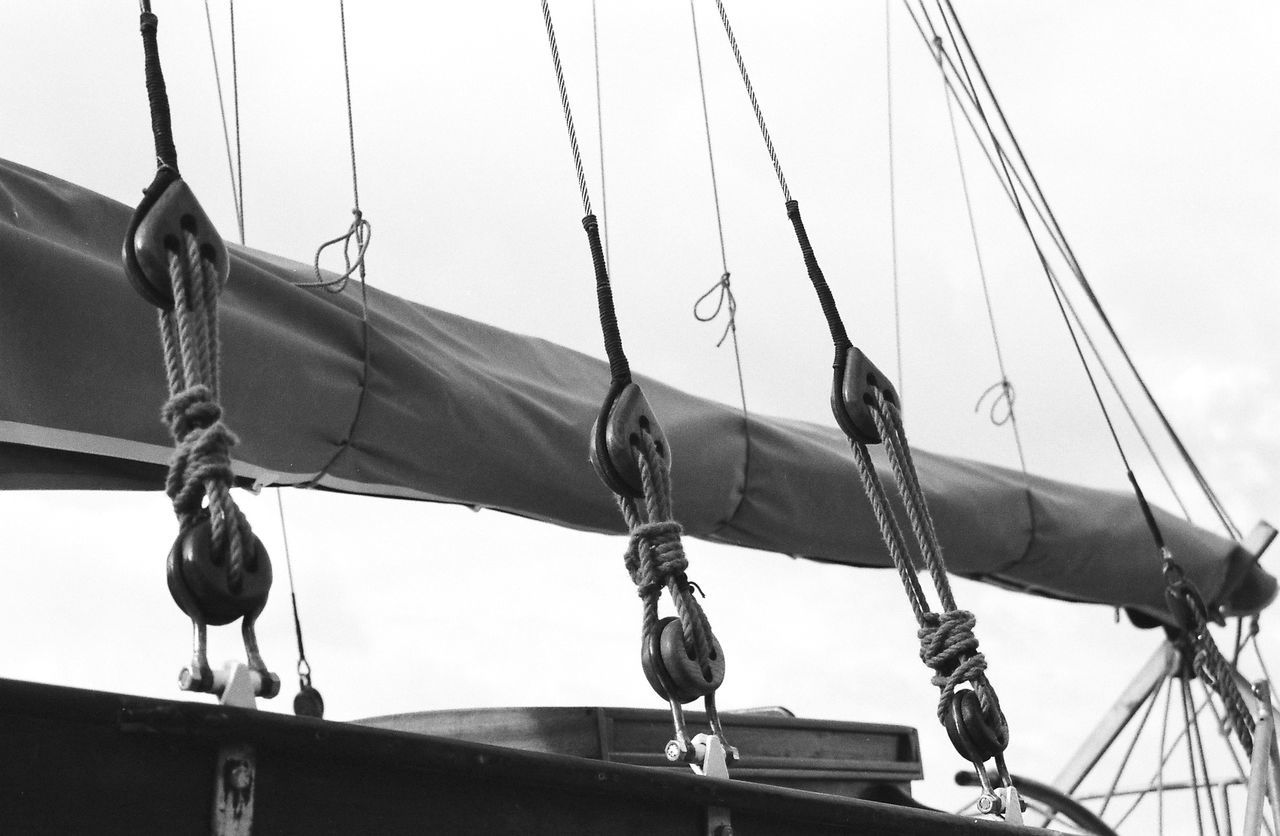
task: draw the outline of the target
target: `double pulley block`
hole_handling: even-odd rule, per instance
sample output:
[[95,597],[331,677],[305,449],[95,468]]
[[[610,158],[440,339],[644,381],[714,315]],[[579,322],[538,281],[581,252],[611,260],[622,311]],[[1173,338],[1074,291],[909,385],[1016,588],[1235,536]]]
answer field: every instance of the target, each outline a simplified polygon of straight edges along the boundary
[[837,424],[851,441],[869,445],[879,444],[882,439],[872,414],[878,402],[877,392],[890,404],[900,408],[898,394],[888,379],[857,346],[849,346],[838,353],[833,366],[834,373],[831,397],[831,408]]
[[123,243],[123,258],[126,274],[134,288],[145,301],[164,311],[172,311],[175,304],[169,264],[171,255],[182,256],[187,234],[194,236],[199,255],[214,269],[218,288],[224,287],[229,274],[229,258],[225,243],[190,188],[175,169],[161,165],[132,217]]

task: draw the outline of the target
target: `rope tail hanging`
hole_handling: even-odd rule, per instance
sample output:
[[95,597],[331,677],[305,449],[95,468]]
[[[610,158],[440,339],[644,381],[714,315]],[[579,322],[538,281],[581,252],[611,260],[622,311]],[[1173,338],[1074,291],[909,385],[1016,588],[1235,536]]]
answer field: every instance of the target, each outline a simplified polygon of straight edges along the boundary
[[[937,713],[958,752],[974,764],[984,792],[978,806],[985,812],[1004,813],[1010,820],[1020,821],[1020,806],[1002,755],[1009,741],[1008,725],[994,689],[986,675],[987,664],[974,633],[975,615],[956,606],[933,520],[915,469],[902,421],[899,398],[891,383],[849,338],[836,303],[807,234],[798,204],[789,188],[722,0],[715,2],[777,179],[804,263],[832,339],[834,354],[831,403],[834,417],[850,441],[858,474],[917,620],[922,662],[934,670],[933,683],[940,691]],[[916,573],[901,525],[867,447],[883,442],[920,556],[933,581],[942,611],[931,611]],[[983,762],[995,759],[1003,785],[998,792],[991,787]]]
[[123,247],[126,273],[141,297],[157,307],[169,395],[161,414],[176,443],[165,486],[179,524],[179,534],[168,560],[168,584],[175,601],[193,621],[194,643],[192,665],[183,671],[179,682],[185,690],[221,692],[227,681],[217,681],[208,665],[206,649],[207,624],[222,625],[240,619],[255,694],[269,698],[279,691],[279,679],[267,669],[258,649],[254,624],[266,603],[272,578],[269,556],[230,494],[233,481],[230,450],[238,441],[224,422],[218,398],[220,388],[218,300],[229,275],[229,258],[224,242],[179,173],[157,43],[157,20],[145,3],[141,17],[146,77],[158,169],[131,221]]
[[[624,561],[642,601],[642,667],[653,689],[671,705],[676,736],[667,749],[667,756],[705,770],[707,748],[688,736],[685,728],[682,705],[703,697],[714,736],[730,760],[737,755],[724,738],[713,698],[724,677],[724,655],[686,575],[688,561],[682,546],[682,529],[673,514],[670,467],[671,452],[661,428],[639,385],[633,380],[617,320],[599,223],[594,216],[549,4],[540,1],[579,190],[596,285],[597,307],[612,380],[591,434],[590,459],[599,477],[613,492],[631,534]],[[668,591],[677,615],[673,618],[659,618],[659,599],[664,588]]]

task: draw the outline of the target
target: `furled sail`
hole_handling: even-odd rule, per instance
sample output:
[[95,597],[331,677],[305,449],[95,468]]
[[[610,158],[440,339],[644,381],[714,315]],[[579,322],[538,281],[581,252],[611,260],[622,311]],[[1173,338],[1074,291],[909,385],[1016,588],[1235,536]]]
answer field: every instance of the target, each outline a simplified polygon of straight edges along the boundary
[[[338,294],[295,286],[312,278],[311,267],[232,245],[232,279],[222,300],[224,408],[242,443],[234,449],[236,475],[258,485],[294,485],[492,508],[579,529],[621,533],[622,519],[586,459],[587,438],[609,378],[602,360],[368,289],[367,351],[357,288]],[[16,164],[0,162],[0,489],[160,489],[171,444],[157,414],[166,395],[153,309],[135,294],[121,269],[120,244],[131,210],[115,201]],[[838,430],[798,421],[752,416],[748,434],[739,410],[643,380],[675,452],[679,518],[691,536],[860,567],[890,565],[853,470],[849,448]],[[1163,583],[1149,534],[1132,496],[1071,486],[1001,468],[922,452],[916,458],[951,570],[958,574],[1053,597],[1164,612]],[[1246,552],[1229,542],[1157,510],[1164,536],[1189,577],[1208,598],[1247,612],[1269,604],[1277,584]]]

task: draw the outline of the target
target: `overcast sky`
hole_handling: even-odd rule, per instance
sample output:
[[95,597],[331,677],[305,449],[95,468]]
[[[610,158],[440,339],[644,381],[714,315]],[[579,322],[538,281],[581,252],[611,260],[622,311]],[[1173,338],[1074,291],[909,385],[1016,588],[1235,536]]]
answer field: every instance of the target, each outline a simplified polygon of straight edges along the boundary
[[[1280,512],[1280,352],[1276,344],[1280,139],[1274,93],[1280,78],[1273,40],[1280,16],[1273,3],[985,2],[958,11],[1060,221],[1137,362],[1242,528]],[[348,21],[361,206],[376,230],[368,258],[370,283],[420,302],[602,355],[573,171],[537,2],[349,4]],[[495,513],[295,492],[283,497],[309,654],[333,719],[475,704],[615,704],[659,707],[635,664],[640,609],[621,564],[622,540],[553,529]],[[696,323],[691,305],[721,274],[688,3],[600,4],[599,34],[610,256],[622,328],[635,369],[727,403],[738,398],[731,351],[714,347],[723,326]],[[890,223],[884,3],[736,2],[728,6],[782,164],[855,340],[886,370],[896,368]],[[722,707],[783,703],[802,715],[918,725],[930,779],[917,793],[927,802],[950,803],[956,759],[931,713],[936,695],[915,655],[914,624],[895,577],[694,542],[687,548],[730,663]],[[0,503],[11,576],[0,588],[0,674],[168,698],[188,654],[189,626],[169,599],[161,567],[175,528],[162,494],[8,494]],[[899,4],[891,15],[903,392],[910,435],[920,448],[1016,466],[1012,437],[973,407],[998,376],[938,71]],[[337,5],[241,2],[236,16],[246,243],[302,262],[350,222],[351,182]],[[0,155],[133,204],[153,170],[136,10],[131,3],[8,4],[0,52]],[[829,344],[783,213],[781,198],[712,3],[698,8],[728,260],[736,293],[747,397],[752,411],[827,422]],[[1070,607],[959,582],[959,603],[973,610],[1013,727],[1011,768],[1046,780],[1158,642],[1096,607]],[[964,126],[961,142],[994,312],[1034,473],[1121,489],[1125,477],[1050,300],[1033,251]],[[203,5],[155,2],[182,171],[228,240],[237,234]],[[589,2],[552,3],[597,215],[602,207]],[[277,589],[261,626],[266,659],[288,680],[295,657],[274,493],[242,501],[277,562]],[[231,104],[227,7],[211,4],[227,105]],[[1148,493],[1176,511],[1145,456],[1134,454]],[[213,658],[235,654],[235,631],[221,631]],[[583,596],[571,604],[551,593],[568,577]],[[568,643],[590,663],[554,664]]]

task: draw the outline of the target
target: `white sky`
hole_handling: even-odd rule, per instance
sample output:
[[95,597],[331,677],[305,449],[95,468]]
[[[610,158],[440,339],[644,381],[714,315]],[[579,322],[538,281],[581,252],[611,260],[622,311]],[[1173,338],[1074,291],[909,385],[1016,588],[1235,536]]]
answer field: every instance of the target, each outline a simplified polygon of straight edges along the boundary
[[[1280,512],[1280,354],[1273,335],[1280,288],[1275,278],[1280,176],[1274,3],[992,2],[960,6],[965,25],[1068,236],[1150,384],[1242,527]],[[601,355],[580,207],[537,2],[349,5],[348,20],[362,207],[375,228],[369,282],[415,300]],[[637,667],[638,605],[620,562],[622,541],[550,528],[488,512],[292,492],[285,496],[294,567],[314,677],[335,719],[462,705],[613,704],[658,706]],[[621,324],[633,367],[700,394],[736,401],[732,354],[689,310],[720,270],[687,3],[599,4],[610,253]],[[729,9],[786,174],[853,337],[887,371],[895,367],[888,200],[883,3],[737,3]],[[956,759],[931,713],[936,695],[915,656],[914,625],[893,573],[849,570],[693,542],[687,548],[730,663],[723,707],[784,703],[802,715],[906,723],[920,727],[929,780],[916,792],[925,802],[950,804]],[[8,494],[0,502],[10,576],[0,589],[0,674],[168,698],[189,650],[189,627],[166,593],[162,567],[174,527],[162,495]],[[892,8],[899,254],[908,430],[919,447],[1014,466],[1013,439],[972,408],[997,375],[937,72],[900,6]],[[0,49],[0,154],[133,204],[153,171],[134,4],[8,4]],[[247,243],[301,261],[350,222],[351,194],[337,11],[317,4],[241,2],[237,16]],[[827,422],[829,345],[713,3],[698,14],[729,258],[751,410]],[[1113,620],[1110,610],[1056,604],[958,582],[960,604],[972,609],[1013,729],[1011,768],[1046,780],[1158,641]],[[967,132],[961,136],[988,278],[1032,471],[1087,484],[1123,488],[1123,473],[1076,365],[1029,246]],[[156,2],[182,171],[229,240],[236,230],[202,4]],[[597,213],[601,207],[588,2],[552,5]],[[287,677],[295,657],[275,497],[242,501],[277,562],[278,585],[261,627],[266,659]],[[1145,488],[1165,507],[1175,507],[1127,432]],[[230,107],[226,6],[215,2],[214,21]],[[214,659],[236,653],[234,629],[214,639]],[[568,579],[582,600],[556,595]]]

